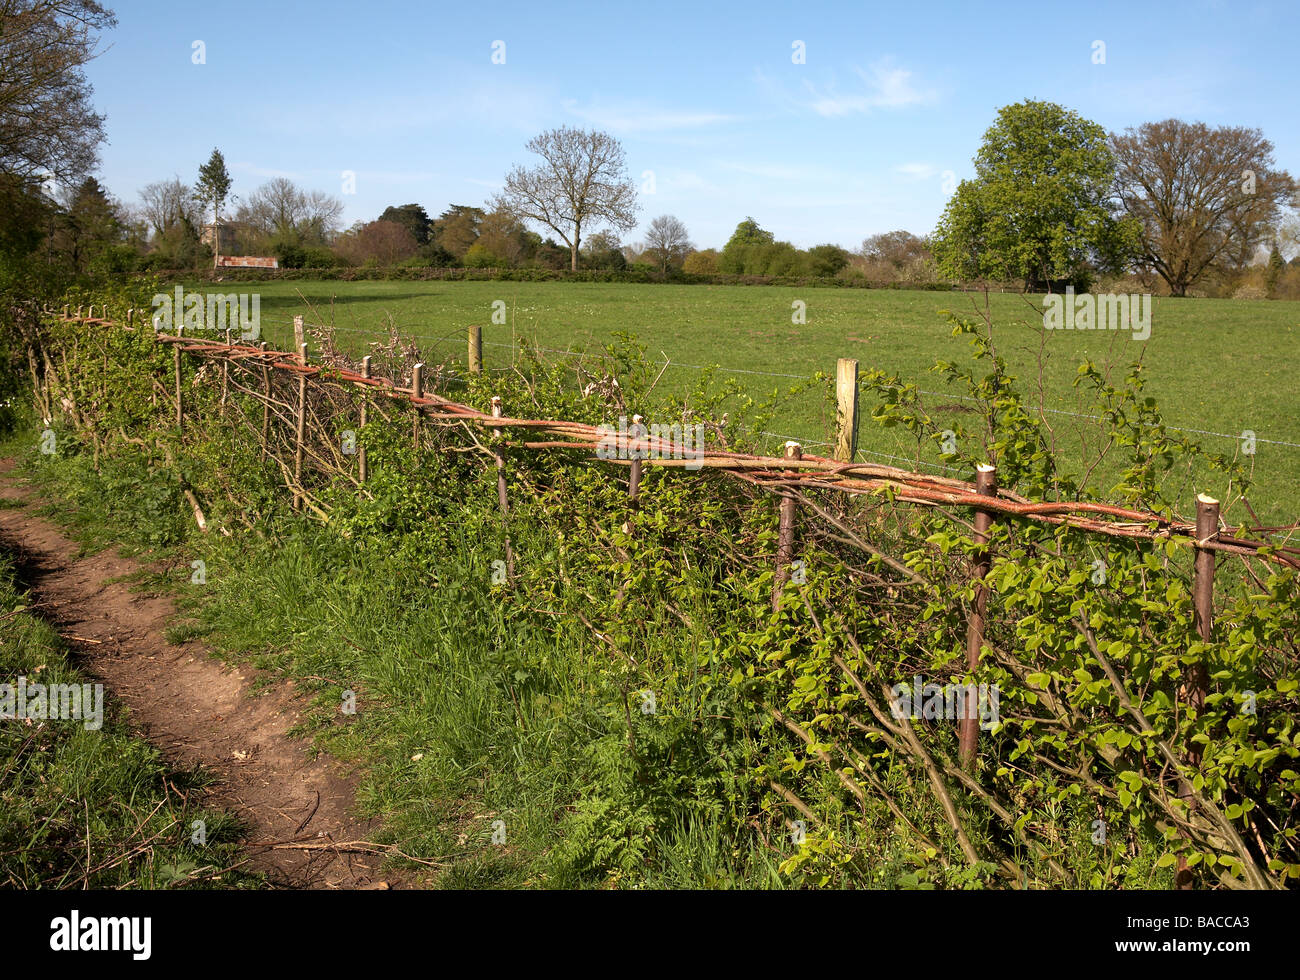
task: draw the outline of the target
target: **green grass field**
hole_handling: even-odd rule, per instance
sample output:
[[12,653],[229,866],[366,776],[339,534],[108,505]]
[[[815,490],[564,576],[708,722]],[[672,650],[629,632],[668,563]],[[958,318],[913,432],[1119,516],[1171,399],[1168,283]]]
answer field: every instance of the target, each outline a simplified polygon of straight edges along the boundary
[[[625,330],[646,346],[652,358],[669,361],[661,385],[685,392],[698,382],[701,367],[720,366],[717,377],[735,376],[751,394],[767,396],[819,371],[833,374],[837,357],[857,357],[863,371],[877,367],[926,389],[926,409],[958,429],[964,413],[940,374],[929,370],[937,359],[963,360],[969,340],[955,337],[941,310],[977,315],[985,300],[974,294],[857,289],[579,283],[282,281],[226,284],[220,288],[260,293],[264,337],[274,345],[287,343],[293,314],[304,313],[308,323],[333,321],[343,345],[357,351],[388,323],[418,340],[428,361],[464,364],[466,326],[482,324],[486,369],[507,369],[521,340],[563,352],[597,349]],[[1064,413],[1092,413],[1084,392],[1071,385],[1083,360],[1113,366],[1117,382],[1131,361],[1143,359],[1149,386],[1169,425],[1185,428],[1210,451],[1230,454],[1241,447],[1240,433],[1250,429],[1257,436],[1252,504],[1264,520],[1295,520],[1300,506],[1300,303],[1156,298],[1150,339],[1142,343],[1123,331],[1048,331],[1042,344],[1042,403],[1063,455],[1080,454],[1081,441],[1095,425]],[[1042,311],[1021,294],[992,294],[989,301],[998,349],[1026,391],[1038,391]],[[777,437],[799,438],[808,452],[828,454],[834,415],[832,399],[820,388],[785,399],[769,429]],[[858,439],[864,457],[934,470],[942,467],[938,445],[874,423],[864,402]],[[792,303],[806,302],[806,324],[792,323]],[[506,324],[492,324],[493,302],[505,302]],[[1226,488],[1205,477],[1206,488],[1230,499]],[[1246,519],[1239,509],[1224,513],[1228,520]]]

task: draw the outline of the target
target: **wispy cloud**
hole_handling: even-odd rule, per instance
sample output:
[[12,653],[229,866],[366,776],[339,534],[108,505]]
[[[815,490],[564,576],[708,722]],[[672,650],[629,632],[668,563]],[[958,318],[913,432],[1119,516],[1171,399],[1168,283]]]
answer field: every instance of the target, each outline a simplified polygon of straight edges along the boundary
[[895,109],[935,101],[935,92],[919,88],[913,79],[913,72],[894,63],[892,59],[886,58],[873,64],[867,71],[855,66],[854,73],[862,84],[860,91],[840,92],[832,82],[820,89],[813,82],[805,81],[804,88],[809,97],[807,104],[817,114],[827,117],[870,112],[877,109]]
[[895,167],[895,172],[913,180],[923,180],[932,178],[940,173],[939,169],[931,164],[923,162],[908,162]]
[[790,110],[813,113],[826,118],[869,113],[878,110],[890,110],[933,103],[939,98],[936,90],[919,82],[912,70],[899,65],[889,56],[872,64],[866,69],[854,65],[852,72],[855,81],[851,88],[842,88],[834,78],[821,83],[805,79],[797,90],[792,91],[760,71],[755,76],[757,84]]
[[632,104],[616,105],[595,104],[583,106],[573,99],[563,101],[564,110],[588,123],[616,132],[627,133],[657,132],[713,126],[733,121],[737,117],[717,112],[678,110]]

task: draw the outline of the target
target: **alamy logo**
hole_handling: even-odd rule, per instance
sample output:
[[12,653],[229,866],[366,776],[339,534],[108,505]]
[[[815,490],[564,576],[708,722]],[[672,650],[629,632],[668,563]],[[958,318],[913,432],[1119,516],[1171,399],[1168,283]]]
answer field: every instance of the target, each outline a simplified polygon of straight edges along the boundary
[[1057,294],[1047,295],[1043,299],[1045,329],[1084,330],[1132,330],[1134,340],[1146,340],[1150,337],[1153,301],[1151,294],[1106,294],[1096,295],[1085,293],[1076,296],[1073,286],[1067,288],[1064,296]]
[[26,676],[19,676],[17,684],[0,683],[0,720],[13,719],[32,721],[55,720],[81,720],[86,731],[100,730],[103,723],[103,684],[48,684],[30,683]]
[[151,955],[151,917],[136,917],[80,916],[79,910],[73,909],[68,917],[57,917],[51,920],[50,949],[54,951],[131,951],[133,959],[139,961],[148,960]]
[[603,423],[597,428],[600,439],[595,455],[602,460],[667,459],[686,460],[684,469],[699,470],[703,465],[704,425],[684,426],[679,423],[668,425],[655,424],[647,428],[636,416],[630,425],[626,416],[620,416],[618,428]]
[[978,717],[980,729],[988,731],[999,725],[999,689],[997,684],[974,684],[952,683],[942,686],[933,683],[923,684],[921,676],[916,675],[911,685],[900,683],[891,688],[891,714],[895,719],[960,720],[970,716]]
[[242,341],[260,338],[260,294],[186,293],[182,286],[176,286],[173,295],[159,293],[152,297],[154,330],[158,332],[167,332],[182,327],[191,332],[202,331],[223,332],[227,329],[237,330]]

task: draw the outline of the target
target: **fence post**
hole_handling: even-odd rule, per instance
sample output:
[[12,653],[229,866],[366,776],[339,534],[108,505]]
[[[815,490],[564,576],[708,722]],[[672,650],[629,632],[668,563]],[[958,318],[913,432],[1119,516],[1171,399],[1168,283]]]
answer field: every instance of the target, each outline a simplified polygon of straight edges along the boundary
[[301,315],[295,315],[293,319],[294,339],[294,351],[301,351],[305,342],[304,331],[304,317]]
[[[357,450],[359,469],[359,481],[365,484],[367,477],[367,464],[366,451],[364,445],[359,445]],[[360,411],[360,427],[364,429],[368,420],[368,386],[364,386]],[[362,359],[361,376],[367,379],[371,377],[371,356],[367,355]]]
[[[772,595],[772,605],[774,613],[779,607],[779,602],[783,587],[789,576],[789,565],[792,560],[794,549],[795,519],[797,503],[793,490],[786,490],[779,503],[778,541],[776,563],[776,571]],[[786,459],[798,460],[802,458],[802,448],[798,442],[788,441],[784,445],[784,455]]]
[[482,374],[482,326],[472,325],[468,329],[468,363],[470,374]]
[[[183,432],[183,411],[181,365],[181,352],[179,343],[174,343],[173,348],[174,374],[176,389],[176,424],[179,431]],[[183,333],[183,326],[179,326],[177,332],[178,339]]]
[[[630,505],[634,511],[639,504],[639,490],[642,477],[643,467],[639,449],[635,454],[630,451],[629,483],[628,496]],[[643,416],[635,413],[632,418],[633,427],[643,427]]]
[[[993,518],[989,511],[977,509],[974,516],[975,542],[981,547],[976,551],[972,577],[976,582],[974,599],[967,630],[967,670],[973,681],[966,689],[965,706],[959,723],[959,756],[962,768],[972,768],[976,758],[979,728],[978,691],[974,681],[984,637],[988,596],[988,589],[983,582],[991,567],[990,555],[986,547]],[[976,473],[976,493],[993,497],[996,493],[996,471],[993,465],[979,464]]]
[[[423,363],[416,363],[412,370],[412,391],[413,399],[423,398]],[[412,433],[413,449],[419,450],[419,430],[422,413],[419,405],[413,404],[414,414],[413,412]]]
[[[296,441],[293,473],[295,486],[294,493],[294,510],[300,509],[305,502],[304,495],[301,490],[305,436],[307,377],[305,373],[300,373],[299,377],[296,422]],[[306,342],[299,345],[299,361],[303,366],[308,363]],[[301,320],[300,316],[295,320]]]
[[[226,413],[226,408],[228,397],[229,371],[229,354],[222,357],[221,364],[221,373],[220,413],[223,418]],[[228,348],[232,345],[231,335],[231,331],[228,327],[225,332],[225,341]]]
[[835,458],[842,462],[851,462],[856,458],[858,418],[858,371],[859,363],[856,359],[840,358],[837,362],[836,380],[837,422],[837,436],[835,450]]
[[[508,581],[513,582],[515,574],[514,562],[508,527],[508,518],[509,514],[505,470],[505,448],[500,439],[502,433],[500,429],[493,429],[493,433],[496,438],[496,443],[493,448],[494,457],[498,478],[498,497],[503,523],[506,527],[505,544]],[[493,396],[491,402],[491,412],[494,419],[503,417],[501,396]]]
[[[1193,596],[1195,628],[1200,639],[1208,644],[1212,639],[1215,563],[1214,552],[1202,546],[1218,534],[1219,527],[1220,501],[1202,493],[1196,497],[1196,549],[1194,561]],[[1198,713],[1202,710],[1208,691],[1207,672],[1203,661],[1189,666],[1185,673],[1180,692],[1182,702],[1189,710]],[[1193,877],[1184,857],[1180,855],[1175,873],[1175,888],[1182,890],[1192,889]],[[1201,748],[1193,741],[1187,748],[1183,759],[1189,766],[1195,766],[1200,762]],[[1180,797],[1190,806],[1190,800],[1185,795]]]
[[[264,391],[263,412],[261,431],[261,439],[264,449],[269,453],[270,405],[271,392],[270,371],[264,359],[262,359],[261,370]],[[267,342],[262,340],[259,344],[259,349],[265,353],[267,347]]]

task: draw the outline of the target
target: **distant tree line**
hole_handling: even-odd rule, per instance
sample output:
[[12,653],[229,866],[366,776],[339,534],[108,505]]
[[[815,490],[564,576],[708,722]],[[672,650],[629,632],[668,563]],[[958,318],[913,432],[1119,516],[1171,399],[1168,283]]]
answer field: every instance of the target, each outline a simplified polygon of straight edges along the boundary
[[218,148],[196,169],[193,183],[176,176],[148,183],[130,204],[113,197],[93,175],[104,120],[93,111],[82,67],[96,53],[96,31],[113,26],[113,15],[93,0],[6,0],[0,9],[0,242],[0,290],[20,282],[27,294],[57,294],[69,284],[152,271],[211,269],[218,255],[274,255],[285,269],[459,267],[474,270],[582,270],[664,280],[685,276],[820,278],[921,286],[944,282],[1042,290],[1121,280],[1175,294],[1300,297],[1300,232],[1296,181],[1273,163],[1273,145],[1256,129],[1167,120],[1113,133],[1059,105],[1031,100],[1001,108],[975,155],[975,175],[958,186],[933,232],[922,237],[901,229],[871,236],[853,251],[831,242],[800,249],[746,216],[721,248],[696,246],[685,224],[671,213],[655,216],[635,240],[640,207],[620,141],[604,132],[562,127],[541,133],[525,145],[538,162],[509,169],[500,192],[482,204],[450,204],[434,216],[420,203],[391,204],[373,219],[343,227],[341,199],[278,176],[246,192],[235,186]]

